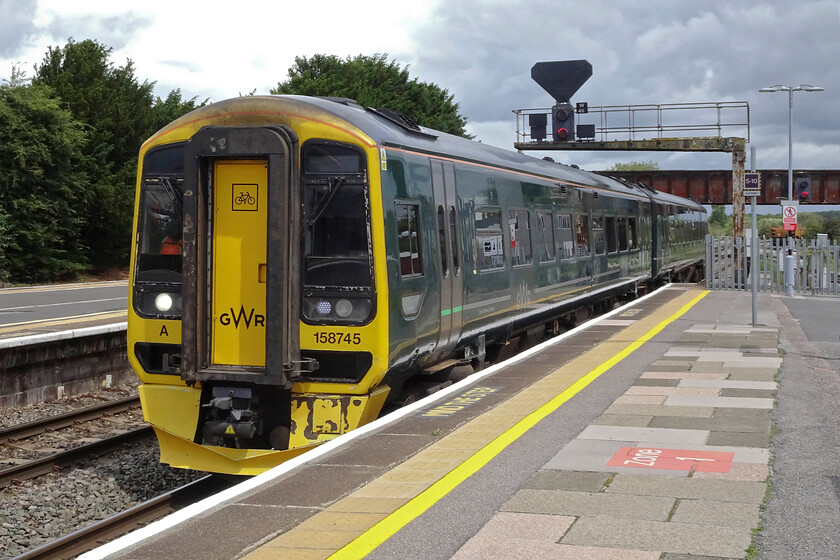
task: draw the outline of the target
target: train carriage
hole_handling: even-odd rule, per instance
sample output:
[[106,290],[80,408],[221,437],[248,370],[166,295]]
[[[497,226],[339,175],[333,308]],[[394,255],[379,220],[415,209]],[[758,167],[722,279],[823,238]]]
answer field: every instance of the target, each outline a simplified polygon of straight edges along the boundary
[[163,462],[179,467],[236,474],[255,474],[376,418],[386,403],[411,400],[433,384],[454,380],[502,354],[530,331],[552,331],[579,310],[628,294],[664,275],[690,275],[702,260],[706,213],[695,202],[423,128],[391,110],[363,108],[351,100],[289,96],[243,97],[203,107],[169,124],[146,142],[140,152],[129,312],[129,360],[143,382],[140,389],[145,418],[156,429]]

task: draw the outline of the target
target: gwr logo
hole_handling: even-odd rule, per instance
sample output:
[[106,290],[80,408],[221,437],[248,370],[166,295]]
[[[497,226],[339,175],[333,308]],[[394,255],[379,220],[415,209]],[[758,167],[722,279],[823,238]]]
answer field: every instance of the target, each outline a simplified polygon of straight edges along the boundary
[[219,318],[220,322],[223,326],[228,326],[232,323],[237,330],[241,322],[248,330],[253,322],[254,327],[265,327],[265,316],[260,314],[255,314],[255,310],[252,308],[249,313],[245,311],[244,306],[242,306],[239,311],[235,313],[233,308],[229,308],[231,313],[224,312]]

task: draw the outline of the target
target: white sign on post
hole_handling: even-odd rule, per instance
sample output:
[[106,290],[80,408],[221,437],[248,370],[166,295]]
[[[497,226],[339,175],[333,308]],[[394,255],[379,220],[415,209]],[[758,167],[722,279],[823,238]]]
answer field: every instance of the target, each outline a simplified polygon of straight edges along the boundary
[[783,210],[782,214],[783,218],[783,229],[786,231],[795,231],[797,228],[797,224],[798,204],[794,205],[789,201],[782,201]]

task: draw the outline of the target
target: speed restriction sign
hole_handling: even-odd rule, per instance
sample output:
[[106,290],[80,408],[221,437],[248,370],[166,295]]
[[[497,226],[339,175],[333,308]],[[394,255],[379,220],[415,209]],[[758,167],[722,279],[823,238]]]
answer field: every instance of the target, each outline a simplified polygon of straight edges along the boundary
[[744,196],[760,196],[760,173],[745,173],[744,176],[744,191],[743,189]]

